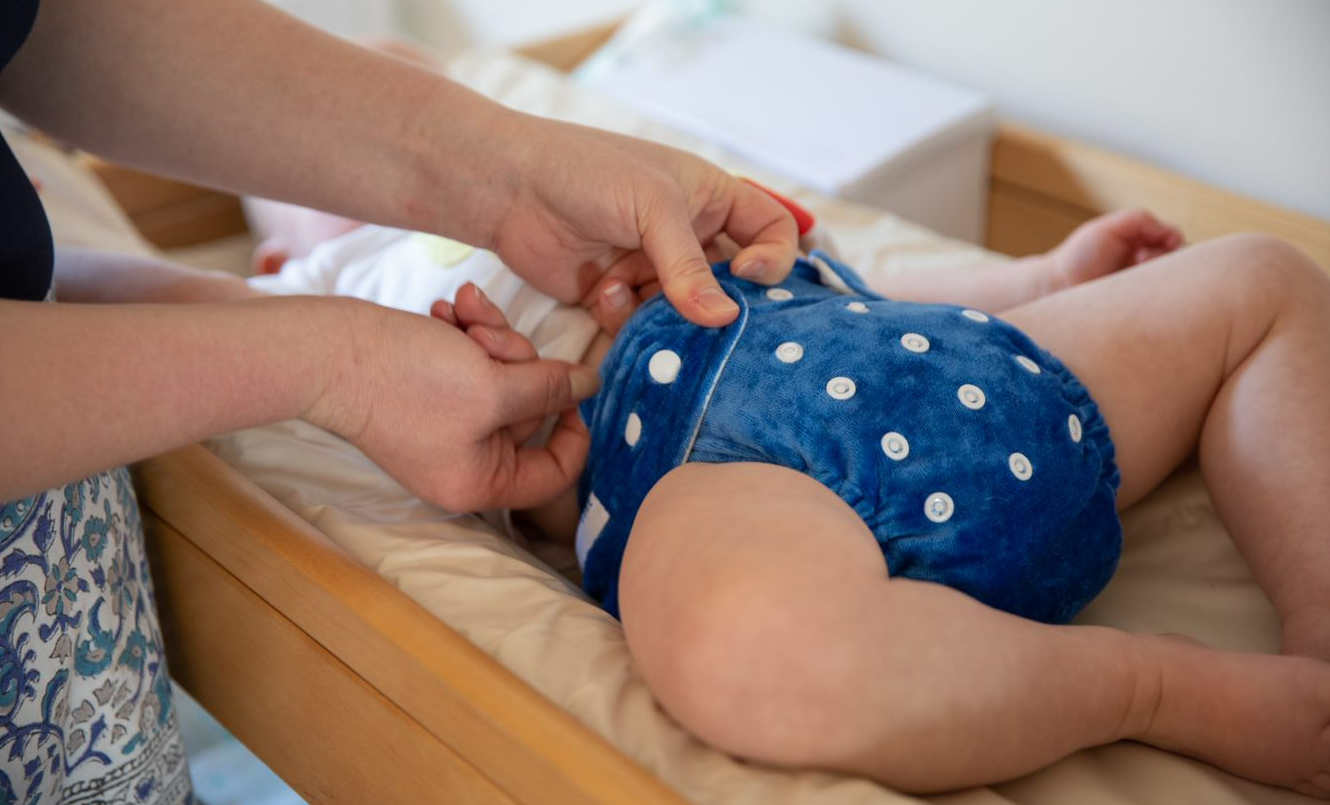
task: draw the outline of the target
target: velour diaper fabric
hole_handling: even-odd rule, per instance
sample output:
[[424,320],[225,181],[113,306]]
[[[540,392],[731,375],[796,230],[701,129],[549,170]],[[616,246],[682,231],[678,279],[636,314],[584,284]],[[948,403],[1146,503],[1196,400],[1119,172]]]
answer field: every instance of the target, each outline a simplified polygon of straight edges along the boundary
[[580,486],[582,517],[576,541],[586,590],[616,617],[619,567],[636,512],[656,481],[683,462],[766,462],[803,472],[831,489],[859,514],[880,543],[890,575],[946,584],[996,608],[1044,622],[1066,623],[1106,585],[1121,553],[1121,529],[1114,505],[1119,478],[1107,426],[1088,392],[1063,364],[1014,326],[976,310],[954,306],[890,301],[869,290],[851,269],[816,251],[773,289],[732,276],[725,262],[712,267],[724,290],[741,306],[738,320],[723,329],[706,329],[687,322],[660,296],[643,305],[620,334],[601,368],[603,390],[580,407],[593,439]]

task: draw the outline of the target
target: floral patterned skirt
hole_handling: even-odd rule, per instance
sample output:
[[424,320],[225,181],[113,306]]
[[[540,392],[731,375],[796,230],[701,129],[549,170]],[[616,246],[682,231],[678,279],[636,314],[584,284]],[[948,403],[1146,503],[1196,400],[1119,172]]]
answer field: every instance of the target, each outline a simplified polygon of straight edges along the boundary
[[127,470],[123,468],[0,506],[0,805],[23,803],[179,805],[193,801],[186,761],[175,717],[137,504]]

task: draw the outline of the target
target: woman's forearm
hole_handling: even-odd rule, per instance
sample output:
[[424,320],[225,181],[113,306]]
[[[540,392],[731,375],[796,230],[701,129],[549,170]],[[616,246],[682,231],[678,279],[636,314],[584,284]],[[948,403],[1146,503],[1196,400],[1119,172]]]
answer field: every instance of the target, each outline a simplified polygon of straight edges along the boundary
[[61,247],[56,249],[55,282],[58,300],[62,302],[93,303],[176,302],[182,303],[234,301],[265,296],[262,292],[252,289],[238,276],[218,271],[204,271],[156,258],[132,256],[90,249]]
[[178,305],[90,305],[0,301],[0,495],[0,500],[9,500],[229,430],[302,415],[318,400],[347,349],[337,334],[348,332],[340,318],[350,314],[345,301],[281,298],[226,304]]
[[115,160],[203,184],[297,203],[383,224],[437,231],[474,241],[487,237],[507,202],[511,159],[522,149],[504,133],[522,125],[521,117],[421,66],[360,47],[313,28],[257,0],[115,0],[64,0],[42,3],[32,35],[0,78],[0,103],[48,133]]

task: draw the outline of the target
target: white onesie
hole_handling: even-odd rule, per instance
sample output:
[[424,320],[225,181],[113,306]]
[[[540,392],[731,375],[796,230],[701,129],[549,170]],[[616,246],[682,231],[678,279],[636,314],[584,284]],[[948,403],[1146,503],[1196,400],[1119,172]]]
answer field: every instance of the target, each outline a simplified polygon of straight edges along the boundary
[[458,290],[467,282],[475,283],[504,313],[513,328],[531,340],[541,357],[576,362],[582,358],[599,329],[593,318],[582,308],[563,304],[536,290],[506,267],[495,254],[441,237],[373,225],[365,225],[320,245],[307,257],[288,261],[279,274],[251,277],[248,284],[261,291],[284,295],[333,295],[355,297],[398,309],[426,315],[432,303],[439,299],[453,300]]

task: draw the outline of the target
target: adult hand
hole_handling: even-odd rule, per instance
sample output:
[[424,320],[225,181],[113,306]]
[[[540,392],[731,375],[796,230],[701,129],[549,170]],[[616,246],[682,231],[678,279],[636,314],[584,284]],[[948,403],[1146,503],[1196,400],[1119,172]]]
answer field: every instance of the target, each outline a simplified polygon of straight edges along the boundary
[[[544,502],[575,482],[584,462],[589,438],[571,410],[577,401],[596,392],[599,377],[587,367],[539,358],[510,364],[491,357],[476,342],[447,322],[352,300],[340,300],[348,342],[339,353],[345,360],[304,418],[346,438],[417,496],[455,511],[472,511],[504,506],[527,508]],[[542,448],[522,446],[531,422],[566,411],[548,442]]]
[[682,315],[700,325],[721,326],[735,319],[739,309],[718,287],[703,251],[723,234],[742,247],[733,259],[736,274],[765,284],[781,281],[793,265],[798,239],[794,217],[771,196],[700,158],[673,148],[594,129],[514,114],[503,124],[512,127],[505,139],[518,147],[511,198],[496,223],[488,245],[512,268],[538,288],[566,302],[582,302],[602,321],[626,318],[637,298],[630,291],[657,282]]

